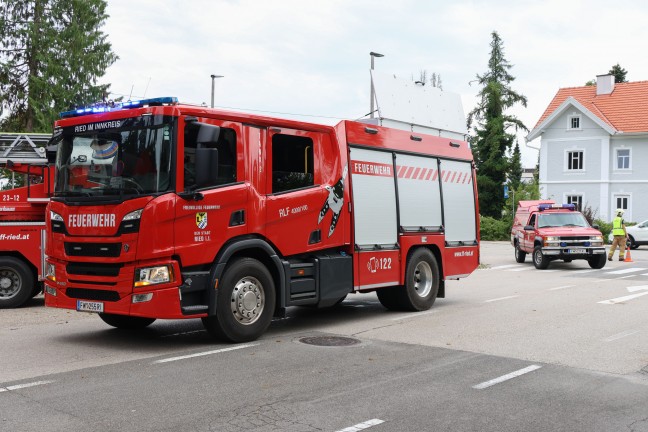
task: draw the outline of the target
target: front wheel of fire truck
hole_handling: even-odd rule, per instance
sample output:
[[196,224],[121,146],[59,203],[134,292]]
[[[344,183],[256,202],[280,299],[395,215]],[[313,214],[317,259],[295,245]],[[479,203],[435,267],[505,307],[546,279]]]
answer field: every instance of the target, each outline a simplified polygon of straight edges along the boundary
[[600,269],[604,267],[606,263],[606,254],[600,254],[588,259],[588,263],[591,268],[596,269]]
[[151,324],[156,320],[153,318],[146,318],[133,316],[119,315],[114,314],[100,313],[99,316],[105,323],[116,328],[130,330],[135,330],[145,328]]
[[20,306],[33,297],[32,294],[34,290],[34,278],[31,271],[25,262],[17,258],[11,257],[0,257],[0,309],[5,308],[12,308]]
[[216,314],[202,319],[204,326],[209,333],[217,338],[236,343],[252,341],[260,337],[270,325],[275,305],[276,294],[273,279],[267,268],[258,260],[251,258],[239,258],[229,264],[218,285]]
[[533,258],[534,266],[538,269],[545,269],[549,266],[550,260],[542,253],[542,249],[539,245],[534,248],[533,254]]
[[520,249],[519,243],[516,242],[515,247],[515,258],[517,263],[525,263],[526,253]]

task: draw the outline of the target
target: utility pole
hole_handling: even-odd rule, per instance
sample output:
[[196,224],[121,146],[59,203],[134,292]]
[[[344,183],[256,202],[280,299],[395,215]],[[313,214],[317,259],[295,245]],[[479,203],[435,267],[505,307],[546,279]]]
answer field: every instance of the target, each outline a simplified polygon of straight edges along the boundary
[[[373,82],[373,78],[374,77],[370,76],[371,83],[370,94],[370,118],[374,118],[374,107],[375,91]],[[374,58],[377,57],[382,57],[385,55],[378,53],[374,52],[370,52],[371,64],[371,69],[373,72],[374,68]]]

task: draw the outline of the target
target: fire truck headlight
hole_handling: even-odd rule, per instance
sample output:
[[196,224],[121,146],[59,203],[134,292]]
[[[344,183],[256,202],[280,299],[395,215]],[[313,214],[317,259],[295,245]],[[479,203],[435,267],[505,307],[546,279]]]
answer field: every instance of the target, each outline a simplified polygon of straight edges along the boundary
[[133,233],[138,232],[140,225],[140,220],[143,209],[139,209],[131,212],[125,215],[122,219],[119,230],[119,234]]
[[554,236],[546,236],[544,240],[544,245],[547,246],[558,246],[560,242],[560,237]]
[[50,211],[50,219],[52,232],[63,233],[65,233],[65,225],[62,216],[57,213],[53,211]]
[[158,266],[154,267],[149,267],[136,269],[134,287],[140,287],[171,282],[173,274],[172,269],[168,266]]
[[45,278],[48,280],[55,282],[56,280],[55,267],[54,265],[50,263],[46,263],[45,270]]
[[594,246],[602,246],[604,242],[603,241],[603,236],[592,236],[590,237],[591,245]]

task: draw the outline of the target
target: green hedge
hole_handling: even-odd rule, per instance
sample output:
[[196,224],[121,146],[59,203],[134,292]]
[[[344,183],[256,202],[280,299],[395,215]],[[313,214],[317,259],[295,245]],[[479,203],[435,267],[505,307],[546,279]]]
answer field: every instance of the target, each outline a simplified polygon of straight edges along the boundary
[[500,220],[485,216],[480,217],[480,236],[481,240],[490,241],[506,241],[510,240],[511,225],[511,221],[507,220]]

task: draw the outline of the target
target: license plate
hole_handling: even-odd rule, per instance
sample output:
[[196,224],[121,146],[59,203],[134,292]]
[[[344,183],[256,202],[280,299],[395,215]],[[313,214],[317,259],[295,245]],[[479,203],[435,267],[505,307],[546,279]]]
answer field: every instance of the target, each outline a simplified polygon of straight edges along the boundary
[[568,252],[570,254],[585,254],[586,252],[586,250],[584,249],[569,249]]
[[77,303],[77,311],[85,312],[102,313],[104,310],[104,304],[101,302],[94,302],[78,300]]

